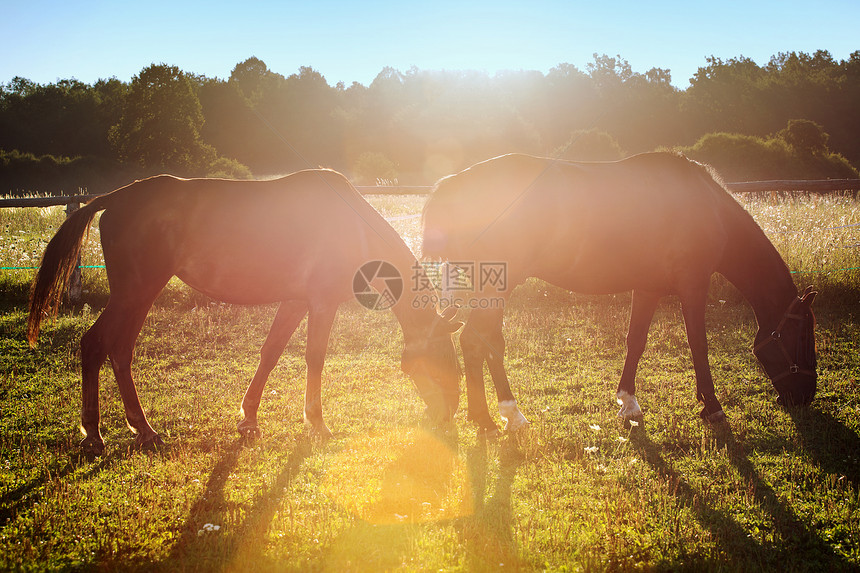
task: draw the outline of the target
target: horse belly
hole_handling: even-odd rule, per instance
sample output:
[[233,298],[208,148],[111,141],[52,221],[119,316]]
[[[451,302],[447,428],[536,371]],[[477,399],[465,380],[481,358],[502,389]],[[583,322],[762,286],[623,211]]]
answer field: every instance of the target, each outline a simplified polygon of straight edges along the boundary
[[593,234],[588,238],[579,237],[578,244],[554,251],[561,254],[544,266],[538,276],[551,283],[573,291],[591,294],[603,294],[623,292],[636,289],[665,294],[675,293],[692,279],[698,280],[711,274],[715,264],[715,256],[709,240],[704,246],[695,236],[675,237],[671,240],[654,240],[661,232],[651,231],[628,234],[622,238],[621,233]]
[[554,285],[575,292],[586,294],[607,294],[623,292],[638,289],[667,294],[675,290],[671,280],[665,273],[654,272],[653,268],[644,273],[642,268],[635,268],[620,263],[616,264],[604,260],[597,264],[576,264],[542,273],[536,273],[537,277]]
[[215,299],[236,304],[263,304],[291,300],[310,300],[323,294],[344,299],[349,292],[346,286],[349,280],[343,276],[337,281],[333,275],[320,273],[316,259],[298,256],[286,256],[270,258],[263,258],[251,252],[242,256],[198,257],[187,259],[176,274],[184,282],[193,288]]

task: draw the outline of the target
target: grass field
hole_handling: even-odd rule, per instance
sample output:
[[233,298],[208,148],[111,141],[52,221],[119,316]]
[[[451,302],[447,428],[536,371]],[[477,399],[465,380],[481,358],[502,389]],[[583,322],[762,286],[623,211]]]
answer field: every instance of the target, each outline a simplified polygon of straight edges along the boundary
[[[134,368],[144,408],[167,445],[157,452],[134,451],[111,369],[102,370],[101,393],[105,455],[93,461],[79,455],[79,340],[106,301],[107,285],[102,270],[84,270],[86,304],[45,325],[39,347],[30,350],[25,341],[26,294],[33,270],[0,270],[0,570],[286,571],[443,570],[584,570],[845,571],[860,569],[860,246],[860,203],[850,199],[803,198],[785,201],[747,200],[746,204],[797,273],[797,283],[818,285],[819,394],[809,409],[788,410],[775,406],[775,393],[750,352],[755,331],[753,313],[732,287],[715,277],[707,316],[714,378],[730,423],[710,428],[698,420],[691,363],[678,302],[667,298],[658,311],[639,371],[638,396],[646,416],[640,426],[626,427],[617,420],[613,395],[623,362],[629,295],[582,296],[532,282],[516,290],[506,314],[507,362],[513,388],[532,427],[519,435],[485,441],[460,414],[449,432],[429,432],[418,425],[424,407],[399,366],[402,337],[391,312],[368,312],[355,303],[344,304],[332,334],[323,387],[324,412],[335,437],[322,445],[306,440],[302,423],[305,326],[299,328],[270,380],[260,411],[263,438],[246,444],[235,431],[239,405],[275,308],[221,305],[172,282],[149,314],[138,344]],[[0,266],[33,266],[62,218],[60,209],[0,210]],[[390,217],[419,211],[423,198],[373,198],[378,209]],[[411,246],[418,250],[418,221],[394,222]],[[83,263],[99,264],[100,252],[94,227]]]

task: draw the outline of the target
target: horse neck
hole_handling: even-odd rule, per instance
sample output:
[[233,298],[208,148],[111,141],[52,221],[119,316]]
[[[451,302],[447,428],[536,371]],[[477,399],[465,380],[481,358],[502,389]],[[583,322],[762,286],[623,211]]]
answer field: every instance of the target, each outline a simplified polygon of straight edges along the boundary
[[[400,298],[391,308],[403,331],[404,341],[420,340],[426,338],[431,331],[435,320],[438,320],[438,313],[431,297],[435,296],[435,291],[423,292],[416,292],[413,286],[425,276],[423,268],[413,259],[413,264],[404,269],[398,268],[404,281],[404,289]],[[429,282],[419,282],[416,284],[429,284]]]
[[797,290],[788,268],[775,248],[755,222],[744,211],[745,215],[730,235],[725,254],[717,270],[739,290],[752,307],[760,330],[772,329],[778,324],[789,305],[797,296]]
[[367,258],[387,261],[395,267],[403,280],[403,291],[399,299],[391,308],[402,329],[405,341],[416,339],[427,335],[437,315],[435,307],[430,296],[435,295],[435,291],[422,292],[416,291],[416,284],[420,288],[431,284],[422,265],[417,261],[413,253],[397,234],[393,230],[391,234],[377,235],[371,248],[373,255]]

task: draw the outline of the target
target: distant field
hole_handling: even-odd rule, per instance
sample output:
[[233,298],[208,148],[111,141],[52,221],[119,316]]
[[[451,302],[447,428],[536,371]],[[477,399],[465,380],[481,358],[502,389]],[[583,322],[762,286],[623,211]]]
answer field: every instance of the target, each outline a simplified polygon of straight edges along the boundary
[[[743,200],[795,272],[797,284],[818,286],[819,394],[808,410],[786,410],[775,406],[775,393],[750,352],[756,328],[751,310],[727,282],[714,278],[707,316],[714,378],[730,424],[712,429],[698,421],[692,366],[678,302],[668,298],[658,310],[639,372],[639,399],[646,414],[642,425],[626,428],[617,419],[613,394],[623,362],[630,295],[583,296],[532,281],[515,292],[506,315],[507,361],[513,389],[532,424],[527,432],[486,442],[460,414],[448,433],[429,432],[418,427],[423,405],[399,366],[402,338],[392,313],[366,311],[356,303],[344,304],[332,334],[323,386],[324,414],[336,437],[325,445],[307,442],[302,425],[305,325],[298,330],[267,385],[260,413],[263,437],[244,444],[235,431],[240,400],[253,372],[275,307],[246,308],[215,303],[173,281],[150,312],[138,344],[134,369],[143,406],[167,445],[158,452],[135,452],[110,367],[103,369],[101,395],[105,456],[92,461],[78,455],[80,391],[78,343],[107,298],[104,270],[84,270],[85,305],[46,323],[39,347],[30,350],[24,339],[27,289],[33,270],[0,270],[0,570],[308,571],[321,570],[660,570],[783,571],[858,570],[860,560],[860,225],[860,202],[844,198],[807,198],[785,201]],[[33,266],[64,215],[59,209],[0,210],[0,267]],[[376,197],[371,202],[388,217],[419,213],[423,197]],[[399,219],[393,223],[415,251],[420,246],[418,219]],[[82,263],[101,264],[95,226]]]

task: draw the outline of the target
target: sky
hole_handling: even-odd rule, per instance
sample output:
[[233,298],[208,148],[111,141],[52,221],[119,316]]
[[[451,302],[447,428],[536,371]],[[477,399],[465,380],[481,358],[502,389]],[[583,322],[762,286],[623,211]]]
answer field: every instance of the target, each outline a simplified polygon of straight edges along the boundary
[[88,83],[112,76],[126,82],[150,64],[171,64],[191,73],[226,79],[235,65],[253,56],[265,61],[270,70],[287,76],[308,65],[321,73],[330,84],[358,82],[367,86],[387,66],[404,72],[414,66],[423,70],[479,70],[491,75],[505,70],[535,70],[545,73],[562,62],[586,71],[595,53],[622,57],[640,74],[656,67],[671,70],[672,82],[682,90],[710,55],[724,60],[745,56],[763,65],[779,52],[828,50],[837,61],[860,49],[856,33],[860,17],[860,4],[857,0],[712,2],[664,0],[534,0],[519,2],[476,0],[438,0],[427,2],[364,0],[357,2],[322,0],[256,2],[252,0],[109,2],[102,1],[0,0],[0,84],[19,76],[44,84],[72,78]]

